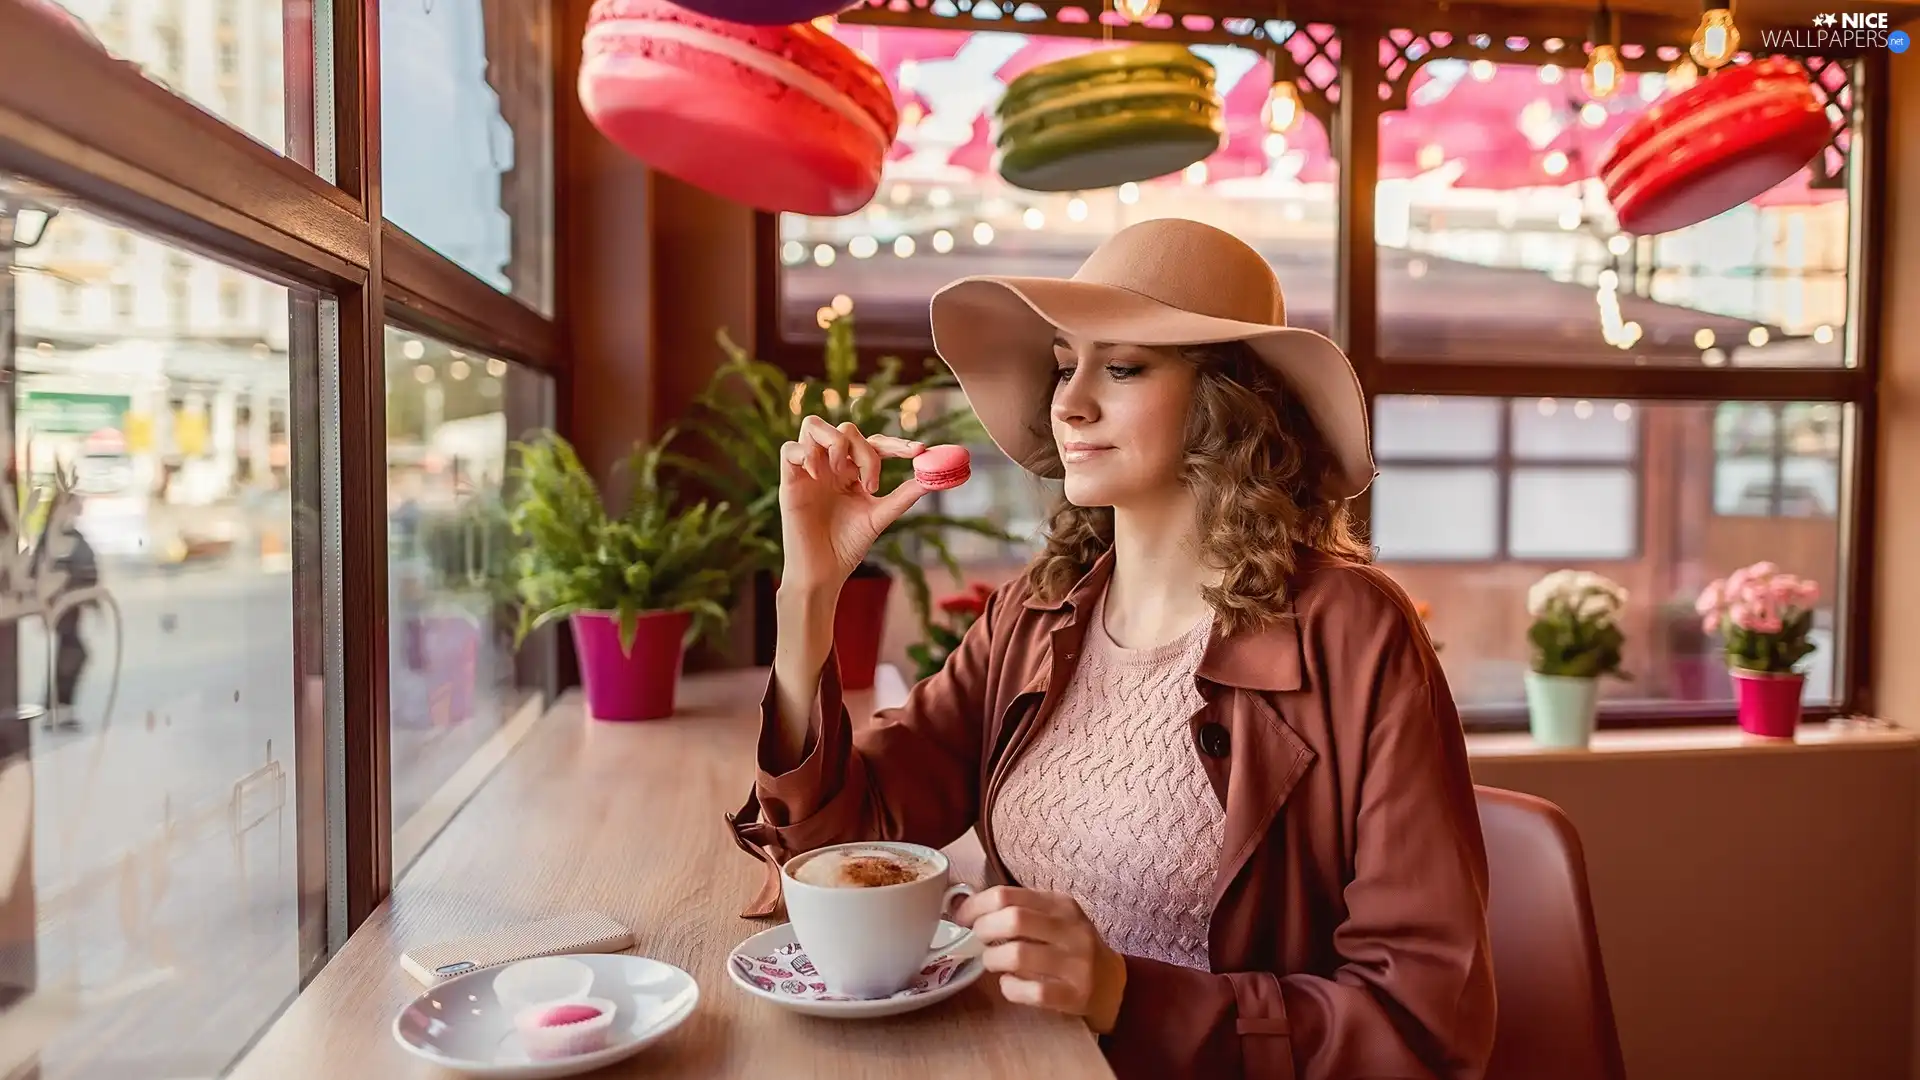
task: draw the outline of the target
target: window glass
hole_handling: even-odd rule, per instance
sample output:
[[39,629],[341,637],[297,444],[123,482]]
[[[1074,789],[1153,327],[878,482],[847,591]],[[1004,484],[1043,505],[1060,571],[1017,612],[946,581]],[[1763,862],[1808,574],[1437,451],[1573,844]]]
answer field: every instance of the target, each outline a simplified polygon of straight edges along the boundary
[[1511,513],[1508,524],[1508,553],[1515,558],[1571,558],[1610,559],[1630,556],[1637,548],[1637,477],[1634,471],[1615,469],[1533,468],[1515,467],[1509,479]]
[[[1596,570],[1628,588],[1626,668],[1636,676],[1632,682],[1603,681],[1603,693],[1611,700],[1730,701],[1732,690],[1714,643],[1703,634],[1692,601],[1707,582],[1762,559],[1820,582],[1825,599],[1816,617],[1816,652],[1807,660],[1809,702],[1833,700],[1837,616],[1834,598],[1844,594],[1837,522],[1818,505],[1843,490],[1837,448],[1847,407],[1829,403],[1795,405],[1595,402],[1583,421],[1564,399],[1546,416],[1541,398],[1506,402],[1508,453],[1492,455],[1476,472],[1455,463],[1426,467],[1410,456],[1385,457],[1371,497],[1371,534],[1381,564],[1432,612],[1431,623],[1454,694],[1466,706],[1518,706],[1523,700],[1522,675],[1527,665],[1525,591],[1544,574],[1566,567]],[[1729,473],[1756,461],[1766,470],[1771,456],[1723,457],[1717,452],[1738,429],[1779,430],[1773,419],[1742,425],[1755,408],[1811,418],[1818,412],[1829,417],[1837,456],[1805,459],[1833,463],[1806,500],[1773,497],[1773,477],[1787,487],[1796,473],[1761,471],[1755,505],[1770,517],[1729,516],[1722,504]],[[1632,450],[1609,462],[1568,453],[1568,447],[1624,447],[1619,434],[1560,436],[1537,454],[1519,439],[1535,417],[1556,431],[1562,418],[1599,427],[1633,428]],[[1424,397],[1381,398],[1374,416],[1384,446],[1399,418],[1419,414]]]
[[[1395,31],[1381,42],[1382,62],[1394,93],[1380,119],[1376,230],[1379,252],[1379,342],[1382,355],[1435,360],[1552,360],[1562,363],[1834,367],[1848,363],[1845,347],[1849,261],[1851,137],[1842,121],[1853,106],[1849,64],[1805,57],[1820,97],[1840,132],[1831,146],[1797,174],[1751,201],[1694,227],[1639,239],[1619,232],[1597,173],[1609,145],[1622,129],[1670,94],[1664,73],[1627,73],[1621,91],[1606,101],[1591,101],[1581,88],[1581,51],[1572,49],[1564,66],[1446,57],[1415,63],[1452,39]],[[1654,49],[1664,66],[1678,58],[1677,48]]]
[[553,214],[551,4],[476,0],[379,0],[382,48],[382,199],[385,218],[497,289],[548,315],[552,313]]
[[544,630],[515,651],[510,568],[511,541],[503,503],[512,442],[552,423],[552,380],[529,369],[391,326],[386,332],[392,796],[396,875],[433,836],[448,799],[436,799],[479,748],[513,722],[540,714],[551,690],[552,633]]
[[1596,399],[1561,400],[1546,398],[1511,403],[1513,455],[1528,459],[1615,461],[1629,459],[1637,453],[1639,437],[1637,413],[1628,402]]
[[315,71],[331,72],[331,4],[303,0],[54,0],[109,52],[140,67],[148,77],[275,150],[333,180],[331,75],[316,81]]
[[1381,458],[1420,457],[1444,459],[1461,458],[1489,458],[1497,453],[1500,442],[1500,403],[1498,399],[1417,397],[1382,397],[1375,404],[1374,452]]
[[[927,297],[947,282],[973,272],[1068,277],[1102,240],[1129,223],[1157,217],[1187,217],[1221,226],[1255,245],[1274,265],[1287,292],[1290,323],[1330,330],[1338,172],[1322,122],[1304,108],[1292,131],[1272,134],[1262,117],[1273,72],[1261,51],[1230,46],[1195,45],[1192,50],[1214,64],[1226,114],[1227,137],[1222,149],[1179,175],[1097,191],[1036,194],[1002,182],[994,166],[993,111],[1010,80],[1038,64],[1108,47],[1096,39],[1003,32],[837,25],[833,33],[876,62],[892,87],[901,112],[901,128],[874,201],[854,214],[832,219],[783,214],[780,220],[780,333],[787,340],[822,341],[821,312],[842,295],[858,304],[862,345],[920,345],[928,339]],[[1285,46],[1314,86],[1334,81],[1338,42],[1330,27],[1311,25],[1295,28]]]
[[1373,539],[1385,554],[1408,560],[1490,559],[1508,556],[1626,558],[1637,549],[1637,472],[1601,464],[1636,461],[1640,449],[1639,414],[1631,404],[1617,401],[1545,398],[1518,400],[1389,395],[1375,400],[1374,449],[1382,473],[1373,495]]
[[1494,557],[1499,545],[1499,474],[1491,465],[1483,467],[1446,467],[1396,466],[1383,464],[1373,487],[1372,537],[1381,550],[1398,551],[1408,558],[1481,559]]
[[1840,497],[1841,428],[1842,410],[1827,403],[1723,403],[1715,417],[1714,503],[1717,514],[1787,517],[1832,516],[1838,513]]
[[[335,360],[321,325],[335,317],[332,303],[113,224],[71,201],[0,173],[0,342],[14,342],[0,397],[0,441],[19,480],[0,492],[19,544],[9,548],[11,588],[0,606],[0,1015],[23,1002],[71,1002],[75,1011],[11,1024],[14,1041],[0,1040],[0,1071],[37,1054],[40,1077],[213,1076],[223,1071],[303,985],[326,951],[326,813],[318,373]],[[241,315],[212,326],[223,288],[242,296]],[[30,836],[30,855],[17,865],[11,857]]]

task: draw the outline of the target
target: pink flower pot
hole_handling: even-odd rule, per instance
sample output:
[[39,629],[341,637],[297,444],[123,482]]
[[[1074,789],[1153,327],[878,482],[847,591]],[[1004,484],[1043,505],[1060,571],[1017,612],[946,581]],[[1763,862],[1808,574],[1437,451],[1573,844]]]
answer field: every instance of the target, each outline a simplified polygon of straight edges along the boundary
[[[884,634],[888,602],[893,581],[889,573],[862,570],[849,577],[837,598],[834,621],[833,644],[842,690],[867,690],[873,687]],[[776,574],[771,581],[777,592],[780,580]]]
[[691,624],[690,612],[650,612],[639,615],[631,652],[622,652],[617,621],[611,613],[582,612],[569,616],[589,714],[601,721],[634,721],[660,719],[673,715],[686,634]]
[[891,577],[883,575],[856,575],[845,581],[836,606],[834,625],[834,645],[842,687],[847,690],[866,690],[873,687],[884,630],[888,599],[892,583]]
[[1743,731],[1761,737],[1790,739],[1794,737],[1800,717],[1804,678],[1802,674],[1760,672],[1732,669],[1730,673],[1735,687],[1738,722]]

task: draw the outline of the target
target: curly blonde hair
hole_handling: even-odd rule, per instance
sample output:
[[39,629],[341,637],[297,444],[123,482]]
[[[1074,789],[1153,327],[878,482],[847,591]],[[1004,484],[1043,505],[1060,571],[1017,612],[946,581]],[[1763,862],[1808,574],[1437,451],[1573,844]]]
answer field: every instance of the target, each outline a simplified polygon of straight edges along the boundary
[[[1245,342],[1231,342],[1181,348],[1179,355],[1198,369],[1186,430],[1182,480],[1196,496],[1202,563],[1223,572],[1220,582],[1203,592],[1224,632],[1231,633],[1285,618],[1289,583],[1302,548],[1357,562],[1371,562],[1372,551],[1359,534],[1346,499],[1330,500],[1318,494],[1337,472],[1336,456],[1299,400]],[[1079,507],[1061,498],[1049,518],[1045,548],[1025,570],[1032,593],[1050,603],[1059,600],[1113,543],[1113,513],[1111,507]]]

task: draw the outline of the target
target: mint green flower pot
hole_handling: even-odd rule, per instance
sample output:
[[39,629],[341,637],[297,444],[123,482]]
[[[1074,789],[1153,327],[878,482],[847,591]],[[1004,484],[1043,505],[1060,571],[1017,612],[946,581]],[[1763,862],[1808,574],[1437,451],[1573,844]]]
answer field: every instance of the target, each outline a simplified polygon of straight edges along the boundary
[[1525,687],[1532,735],[1539,745],[1550,748],[1581,749],[1588,746],[1595,727],[1599,690],[1598,678],[1546,675],[1529,671],[1525,673]]

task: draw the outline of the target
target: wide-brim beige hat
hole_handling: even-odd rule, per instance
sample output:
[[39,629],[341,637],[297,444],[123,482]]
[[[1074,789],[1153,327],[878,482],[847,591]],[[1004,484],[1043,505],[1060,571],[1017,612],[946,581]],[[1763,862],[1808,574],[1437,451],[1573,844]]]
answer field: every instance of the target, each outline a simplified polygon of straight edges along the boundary
[[1339,468],[1323,493],[1328,498],[1352,498],[1365,490],[1375,476],[1364,393],[1351,363],[1335,343],[1314,331],[1286,325],[1283,291],[1269,263],[1246,243],[1224,231],[1188,219],[1155,219],[1126,227],[1096,248],[1071,279],[1004,276],[968,276],[943,287],[931,300],[934,347],[955,375],[991,438],[1009,457],[1037,475],[1056,478],[1064,475],[1048,417],[1056,378],[1052,342],[1061,330],[1087,341],[1148,346],[1180,346],[1245,340],[1297,396],[1336,456]]

